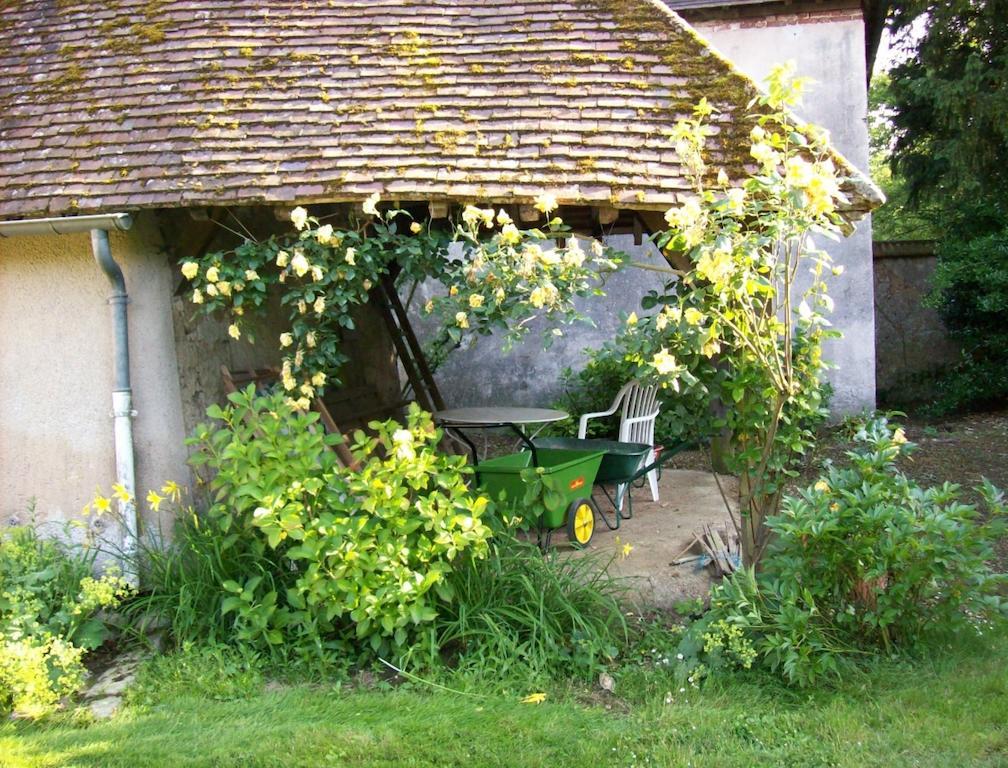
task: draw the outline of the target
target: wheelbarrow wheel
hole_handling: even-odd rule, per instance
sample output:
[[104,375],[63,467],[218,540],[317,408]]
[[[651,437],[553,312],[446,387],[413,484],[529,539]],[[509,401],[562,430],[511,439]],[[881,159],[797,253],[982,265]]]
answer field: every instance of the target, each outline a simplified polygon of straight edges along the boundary
[[597,511],[594,501],[589,498],[580,498],[571,503],[567,511],[567,534],[571,543],[578,547],[585,547],[590,543],[595,529],[595,516]]

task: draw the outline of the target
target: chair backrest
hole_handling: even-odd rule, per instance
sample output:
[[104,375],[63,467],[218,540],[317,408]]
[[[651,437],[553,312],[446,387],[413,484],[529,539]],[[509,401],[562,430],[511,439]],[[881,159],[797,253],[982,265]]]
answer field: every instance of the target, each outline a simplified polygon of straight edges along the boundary
[[636,381],[632,381],[623,387],[617,397],[618,402],[622,397],[619,441],[625,442],[644,443],[650,445],[654,445],[654,435],[655,421],[660,409],[657,386],[653,385],[645,386]]

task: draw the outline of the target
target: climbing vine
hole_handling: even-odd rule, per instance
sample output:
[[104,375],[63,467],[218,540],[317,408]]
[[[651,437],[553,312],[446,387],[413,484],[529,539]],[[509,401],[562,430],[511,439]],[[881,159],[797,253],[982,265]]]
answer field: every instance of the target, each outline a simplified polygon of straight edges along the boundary
[[191,282],[190,301],[206,313],[221,313],[230,319],[228,332],[233,339],[252,336],[250,318],[263,313],[270,295],[276,292],[289,315],[289,327],[276,341],[283,354],[281,381],[290,401],[303,409],[328,386],[339,383],[339,368],[348,360],[342,349],[343,332],[354,328],[353,309],[365,303],[376,286],[395,272],[400,281],[434,279],[444,289],[428,301],[422,310],[441,322],[430,348],[432,362],[437,366],[449,352],[477,336],[502,331],[508,344],[524,336],[537,317],[549,320],[545,341],[563,333],[560,326],[583,319],[574,304],[574,298],[601,294],[601,275],[620,266],[621,256],[595,240],[586,252],[559,216],[552,216],[558,204],[550,194],[541,195],[534,203],[544,221],[522,230],[505,211],[466,205],[458,222],[444,232],[416,219],[404,208],[382,206],[376,193],[363,203],[363,218],[340,230],[297,207],[290,213],[294,232],[260,241],[249,238],[231,251],[211,253],[181,263],[182,275]]

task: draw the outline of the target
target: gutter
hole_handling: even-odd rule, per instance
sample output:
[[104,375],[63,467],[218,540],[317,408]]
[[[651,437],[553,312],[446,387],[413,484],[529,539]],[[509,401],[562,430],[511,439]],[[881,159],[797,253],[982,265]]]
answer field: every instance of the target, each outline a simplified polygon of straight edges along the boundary
[[122,547],[123,575],[130,584],[136,586],[138,578],[134,566],[137,549],[139,523],[135,499],[136,491],[132,419],[136,414],[132,407],[127,317],[128,295],[122,270],[112,256],[108,236],[109,230],[126,231],[132,226],[132,218],[126,213],[61,217],[0,222],[0,237],[64,234],[90,232],[93,256],[112,286],[112,291],[108,299],[112,312],[114,347],[112,405],[117,482],[129,492],[129,501],[120,501],[119,508],[125,530],[125,537]]

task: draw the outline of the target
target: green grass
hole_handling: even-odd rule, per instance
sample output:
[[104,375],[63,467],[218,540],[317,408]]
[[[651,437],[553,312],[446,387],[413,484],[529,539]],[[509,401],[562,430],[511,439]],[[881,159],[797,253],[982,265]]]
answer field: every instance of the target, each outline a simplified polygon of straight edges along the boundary
[[[1001,631],[988,642],[967,641],[916,663],[882,663],[835,688],[796,692],[761,676],[727,679],[700,692],[680,693],[664,671],[630,665],[616,671],[617,698],[571,689],[552,691],[545,705],[525,705],[510,696],[470,697],[412,686],[385,691],[364,691],[334,686],[302,684],[270,691],[239,665],[232,667],[237,683],[219,687],[187,660],[176,667],[164,660],[154,666],[129,706],[112,720],[95,724],[71,715],[39,723],[6,723],[0,727],[0,766],[549,766],[858,766],[1008,766],[1008,633]],[[197,680],[188,691],[183,681],[192,674]],[[675,698],[671,705],[663,701],[670,690]]]

